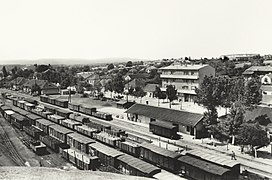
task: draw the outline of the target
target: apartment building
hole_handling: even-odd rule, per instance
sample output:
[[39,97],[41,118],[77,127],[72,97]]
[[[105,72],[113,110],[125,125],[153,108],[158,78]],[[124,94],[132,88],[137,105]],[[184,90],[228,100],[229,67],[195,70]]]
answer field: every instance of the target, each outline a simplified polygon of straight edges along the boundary
[[195,89],[199,87],[205,76],[215,76],[215,69],[209,65],[205,65],[185,64],[172,64],[172,65],[165,67],[160,68],[161,74],[162,83],[162,87],[161,89],[162,91],[166,91],[167,84],[168,85],[174,85],[178,92],[179,101],[180,100],[187,102],[192,102],[196,96]]

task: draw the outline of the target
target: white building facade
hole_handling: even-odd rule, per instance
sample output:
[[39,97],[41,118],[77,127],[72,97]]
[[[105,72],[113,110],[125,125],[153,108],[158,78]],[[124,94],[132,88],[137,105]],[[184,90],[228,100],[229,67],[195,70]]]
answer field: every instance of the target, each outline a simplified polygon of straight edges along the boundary
[[162,91],[166,91],[167,84],[168,85],[173,85],[177,89],[178,93],[179,100],[181,100],[185,102],[193,102],[194,99],[196,95],[195,90],[197,88],[199,88],[199,86],[202,82],[205,76],[215,76],[215,69],[209,65],[205,65],[183,64],[176,64],[160,68],[161,73],[162,85]]

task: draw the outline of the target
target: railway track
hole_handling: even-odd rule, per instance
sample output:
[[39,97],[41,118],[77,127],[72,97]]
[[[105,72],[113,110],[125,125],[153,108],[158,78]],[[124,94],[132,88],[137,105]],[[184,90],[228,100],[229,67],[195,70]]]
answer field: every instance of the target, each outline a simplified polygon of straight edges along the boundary
[[19,166],[25,166],[25,161],[17,151],[14,146],[7,133],[1,123],[0,122],[1,127],[0,128],[0,148],[13,162]]
[[[138,136],[147,139],[158,141],[159,137],[154,137],[154,135],[150,135],[147,133],[138,131],[136,128],[134,129],[126,127],[117,123],[104,121],[97,118],[92,117],[93,120],[97,122],[112,126],[112,128],[117,129],[122,129],[126,131],[134,136]],[[222,156],[228,156],[228,154],[215,149],[212,149],[208,147],[204,147],[204,146],[181,140],[182,143],[184,143],[184,145],[171,144],[182,148],[195,149],[204,150],[210,153],[217,153],[221,155]],[[241,163],[241,169],[247,169],[247,170],[264,176],[264,175],[272,179],[272,171],[270,172],[268,172],[260,168],[261,167],[251,166],[247,165],[247,163]],[[165,143],[169,143],[169,140],[165,138],[160,138],[160,141]],[[262,164],[260,161],[260,164],[268,166],[271,166],[271,170],[272,169],[272,165],[263,162]],[[238,157],[240,158],[248,161],[248,159],[242,157]],[[39,101],[40,104],[46,104],[48,103],[44,103]],[[86,114],[84,114],[77,112],[79,114],[84,115]],[[64,109],[66,108],[62,108],[60,109]],[[24,95],[22,96],[27,96],[25,95]]]

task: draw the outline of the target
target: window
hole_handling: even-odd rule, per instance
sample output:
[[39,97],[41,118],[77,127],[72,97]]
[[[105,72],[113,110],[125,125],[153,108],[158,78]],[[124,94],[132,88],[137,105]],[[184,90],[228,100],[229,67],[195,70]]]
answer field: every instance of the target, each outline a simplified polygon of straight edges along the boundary
[[191,75],[194,75],[194,71],[191,71]]
[[189,75],[189,72],[188,71],[184,71],[184,75]]
[[190,126],[186,126],[186,131],[189,132],[190,130]]

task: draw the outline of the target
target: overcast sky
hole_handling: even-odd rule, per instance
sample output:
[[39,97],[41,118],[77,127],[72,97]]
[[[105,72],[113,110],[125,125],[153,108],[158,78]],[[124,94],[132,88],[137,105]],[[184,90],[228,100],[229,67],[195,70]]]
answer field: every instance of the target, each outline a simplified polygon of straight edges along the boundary
[[142,0],[19,0],[0,0],[0,63],[12,62],[17,59],[62,58],[71,58],[92,59],[118,57],[127,57],[145,59],[176,58],[186,56],[197,57],[217,57],[223,54],[242,53],[253,53],[268,54],[272,53],[272,0],[266,0]]

